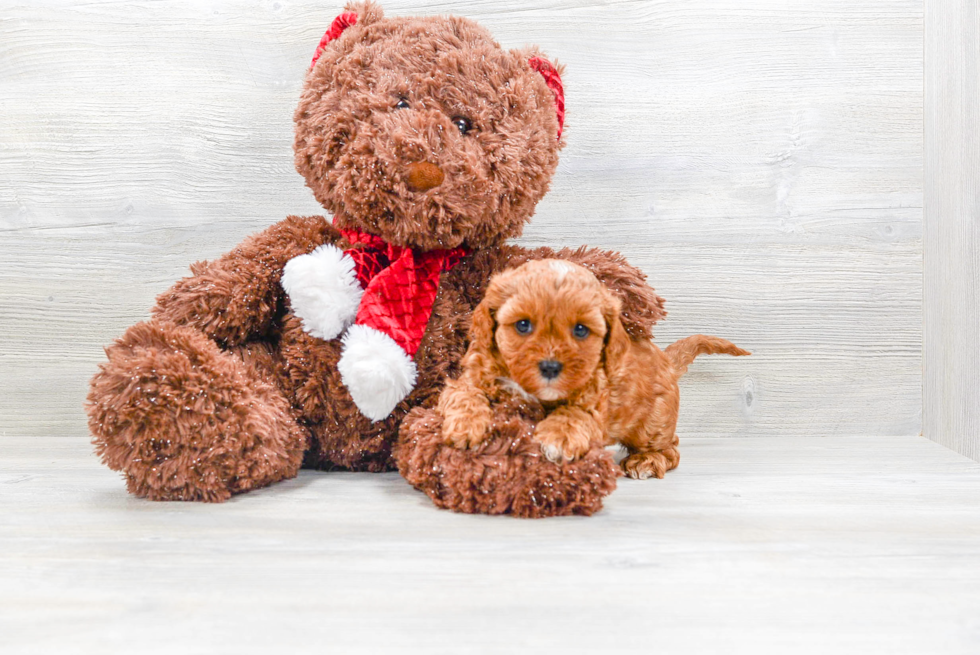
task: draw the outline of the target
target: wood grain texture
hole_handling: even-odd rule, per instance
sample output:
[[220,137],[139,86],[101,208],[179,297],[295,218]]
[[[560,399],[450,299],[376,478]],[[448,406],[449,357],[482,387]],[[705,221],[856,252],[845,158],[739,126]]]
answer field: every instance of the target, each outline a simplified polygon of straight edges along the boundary
[[454,514],[436,509],[395,474],[301,473],[298,479],[232,499],[228,504],[154,503],[129,497],[119,477],[98,464],[85,441],[75,438],[0,438],[0,649],[5,655],[261,653],[648,653],[804,654],[974,655],[980,644],[980,465],[920,437],[785,438],[681,439],[682,465],[663,480],[623,481],[595,517],[530,520]]
[[950,0],[927,0],[925,51],[925,162],[928,173],[925,180],[924,249],[924,344],[923,415],[924,435],[976,460],[980,460],[980,13],[975,3]]
[[[658,331],[661,345],[695,332],[719,334],[755,352],[751,359],[703,358],[683,380],[679,434],[708,436],[917,435],[921,427],[922,12],[918,1],[727,0],[638,2],[477,0],[431,2],[385,1],[388,14],[453,12],[480,20],[508,48],[535,42],[566,66],[568,144],[552,188],[522,240],[529,245],[592,244],[621,250],[648,272],[672,312]],[[84,435],[82,400],[104,345],[146,314],[154,298],[198,259],[217,256],[249,234],[288,214],[321,213],[291,165],[291,115],[311,53],[339,7],[319,2],[41,2],[0,8],[0,435]]]

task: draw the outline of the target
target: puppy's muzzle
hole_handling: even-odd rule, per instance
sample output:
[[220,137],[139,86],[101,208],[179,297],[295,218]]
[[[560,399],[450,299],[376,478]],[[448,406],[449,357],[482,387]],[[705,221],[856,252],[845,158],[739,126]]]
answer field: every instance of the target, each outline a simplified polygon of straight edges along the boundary
[[544,360],[539,362],[538,367],[541,374],[546,380],[556,379],[563,369],[563,364],[555,360]]

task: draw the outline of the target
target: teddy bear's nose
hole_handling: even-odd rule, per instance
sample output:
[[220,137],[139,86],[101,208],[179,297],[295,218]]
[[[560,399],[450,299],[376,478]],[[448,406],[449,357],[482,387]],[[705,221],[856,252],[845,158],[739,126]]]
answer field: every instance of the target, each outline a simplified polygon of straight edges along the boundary
[[442,170],[437,166],[428,162],[418,162],[411,164],[408,168],[407,184],[413,191],[422,192],[438,186],[444,181],[445,176]]

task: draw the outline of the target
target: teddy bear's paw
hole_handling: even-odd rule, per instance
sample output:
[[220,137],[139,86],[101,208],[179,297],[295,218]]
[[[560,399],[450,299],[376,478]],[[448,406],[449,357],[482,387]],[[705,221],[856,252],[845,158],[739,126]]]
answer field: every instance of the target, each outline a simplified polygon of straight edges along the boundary
[[401,474],[411,485],[427,494],[438,507],[469,513],[504,514],[528,518],[593,514],[601,509],[603,498],[614,491],[620,471],[610,451],[594,442],[590,450],[572,463],[554,464],[541,456],[539,443],[534,440],[533,429],[542,420],[536,412],[527,412],[525,406],[509,403],[492,405],[493,419],[490,430],[480,448],[462,450],[446,443],[444,418],[437,408],[414,407],[401,422],[398,441],[393,448],[393,456]]
[[155,500],[225,501],[229,496],[297,475],[308,438],[292,416],[289,402],[257,367],[257,359],[250,364],[231,352],[225,352],[201,333],[186,327],[148,322],[134,325],[106,351],[108,358],[92,381],[87,406],[95,451],[110,468],[124,472],[130,492]]
[[363,415],[375,422],[385,419],[415,386],[417,371],[413,359],[389,336],[380,331],[365,325],[352,325],[343,338],[344,349],[337,366],[343,381],[356,405]]
[[288,261],[283,270],[281,285],[289,297],[292,312],[301,319],[303,330],[312,336],[326,340],[335,339],[354,321],[363,293],[355,272],[355,262],[338,247],[328,244],[319,247],[310,253],[298,256]]

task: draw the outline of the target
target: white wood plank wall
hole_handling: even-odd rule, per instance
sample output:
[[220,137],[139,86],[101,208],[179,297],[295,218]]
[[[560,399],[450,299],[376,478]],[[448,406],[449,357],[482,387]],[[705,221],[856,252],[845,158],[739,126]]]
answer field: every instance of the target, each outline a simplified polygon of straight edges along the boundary
[[980,461],[980,14],[976,2],[965,0],[926,0],[925,47],[925,225],[924,368],[923,391],[925,436],[974,459]]
[[[661,0],[627,2],[534,0],[390,1],[383,4],[389,15],[452,12],[480,20],[508,48],[535,42],[567,66],[568,146],[552,189],[523,240],[529,244],[592,244],[619,249],[647,271],[672,311],[658,331],[662,343],[699,331],[723,335],[756,352],[750,359],[704,358],[682,383],[681,436],[909,435],[921,430],[922,240],[922,4],[912,0]],[[0,5],[0,435],[86,436],[81,404],[104,345],[147,313],[154,297],[198,259],[217,256],[247,235],[290,213],[318,213],[318,207],[291,166],[291,116],[309,58],[341,2],[306,1],[184,2],[164,0],[111,3],[33,1]]]

